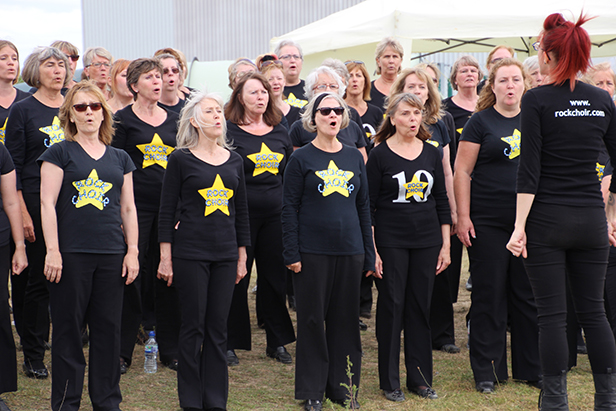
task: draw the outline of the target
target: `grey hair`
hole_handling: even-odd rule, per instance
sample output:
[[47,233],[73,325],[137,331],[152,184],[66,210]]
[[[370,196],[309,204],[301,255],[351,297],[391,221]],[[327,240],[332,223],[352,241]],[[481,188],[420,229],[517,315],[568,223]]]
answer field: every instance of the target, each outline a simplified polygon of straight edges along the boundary
[[316,95],[313,89],[317,82],[319,74],[326,74],[336,82],[339,86],[338,93],[341,98],[344,95],[346,88],[341,78],[334,70],[329,67],[325,66],[320,66],[310,72],[305,81],[304,89],[306,98],[310,100]]
[[206,125],[202,118],[202,112],[200,106],[201,102],[207,99],[215,100],[221,109],[220,115],[223,126],[223,134],[217,140],[217,144],[222,147],[227,149],[231,149],[231,144],[227,139],[226,134],[227,130],[226,125],[226,121],[224,117],[224,103],[222,98],[219,94],[200,91],[201,92],[191,93],[180,113],[179,123],[176,142],[176,148],[181,149],[183,148],[188,149],[196,147],[199,141],[199,130],[191,124],[190,120],[192,119],[201,126]]
[[291,46],[295,47],[298,51],[301,59],[303,60],[303,52],[301,46],[292,40],[282,40],[276,47],[274,52],[279,58],[280,56],[280,51],[283,47],[287,46]]
[[341,60],[332,58],[326,58],[321,65],[328,67],[335,71],[343,80],[344,80],[347,85],[350,79],[350,75],[346,66]]
[[109,51],[102,47],[91,47],[93,48],[88,48],[85,52],[83,57],[83,61],[84,67],[91,65],[94,58],[96,56],[107,59],[111,65],[113,62],[113,56]]
[[527,73],[530,73],[539,68],[538,57],[536,54],[535,56],[531,56],[525,59],[523,63],[523,66]]
[[70,65],[67,56],[60,50],[54,47],[37,47],[25,60],[22,72],[22,78],[29,86],[37,88],[41,87],[40,78],[40,73],[39,69],[44,62],[52,58],[58,61],[62,61],[64,65],[66,73],[65,72],[64,87],[70,82],[71,76]]
[[332,92],[325,92],[311,97],[309,103],[305,106],[304,111],[301,115],[302,126],[308,131],[314,133],[318,131],[315,123],[313,120],[313,114],[318,107],[315,107],[317,97],[324,94],[327,95],[318,102],[320,102],[327,98],[334,98],[341,107],[345,108],[342,118],[340,130],[342,130],[348,126],[350,121],[348,105],[340,95]]

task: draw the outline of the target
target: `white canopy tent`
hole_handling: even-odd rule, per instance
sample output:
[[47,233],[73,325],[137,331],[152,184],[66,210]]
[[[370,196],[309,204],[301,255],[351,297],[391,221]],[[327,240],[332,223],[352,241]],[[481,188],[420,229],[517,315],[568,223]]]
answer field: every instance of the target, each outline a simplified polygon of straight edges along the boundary
[[593,44],[592,56],[616,56],[616,0],[521,0],[513,2],[499,2],[491,0],[476,0],[472,2],[445,0],[420,1],[414,0],[368,0],[359,4],[278,37],[272,38],[269,45],[272,51],[282,39],[291,39],[301,45],[304,55],[304,67],[308,70],[319,65],[327,56],[343,60],[360,59],[366,62],[369,68],[374,68],[374,52],[376,45],[381,39],[391,36],[397,38],[402,44],[405,51],[404,66],[411,66],[410,53],[420,53],[414,59],[443,51],[460,52],[486,52],[499,43],[514,47],[520,59],[535,53],[531,46],[542,27],[544,19],[551,13],[560,12],[570,20],[577,19],[582,10],[590,16],[598,16],[583,26],[590,33]]

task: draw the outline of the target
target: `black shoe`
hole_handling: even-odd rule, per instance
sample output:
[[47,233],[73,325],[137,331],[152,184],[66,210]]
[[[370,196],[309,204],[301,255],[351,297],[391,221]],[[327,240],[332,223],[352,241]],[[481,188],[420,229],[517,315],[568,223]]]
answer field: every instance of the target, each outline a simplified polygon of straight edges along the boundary
[[43,365],[40,367],[35,368],[25,362],[23,364],[23,370],[26,376],[30,378],[37,379],[45,379],[47,378],[49,374],[47,368]]
[[120,365],[120,374],[122,375],[127,373],[128,367],[128,366],[126,362],[123,358],[120,357],[120,361],[119,359]]
[[227,362],[228,366],[235,366],[239,364],[239,359],[235,353],[235,351],[233,350],[227,350]]
[[[350,402],[348,408],[349,409],[353,409],[355,410],[360,409],[360,405],[356,398],[353,398]],[[348,398],[344,399],[329,399],[334,403],[340,405],[346,408],[347,404]]]
[[460,352],[460,348],[454,344],[446,344],[440,347],[441,352],[442,351],[451,354],[456,354]]
[[320,400],[308,400],[305,402],[304,409],[306,411],[322,411],[322,401]]
[[2,399],[1,397],[0,399],[0,411],[11,411],[10,409]]
[[360,313],[360,317],[363,318],[367,319],[371,319],[371,311],[361,311]]
[[368,325],[366,325],[360,318],[359,323],[359,329],[362,331],[366,331],[368,329]]
[[494,382],[490,381],[482,381],[476,383],[476,390],[481,393],[484,394],[490,394],[494,393]]
[[292,364],[292,358],[284,346],[280,346],[275,348],[266,347],[266,356],[275,359],[279,362],[285,364]]
[[384,390],[384,393],[387,400],[395,402],[401,402],[405,401],[405,396],[403,391],[399,388],[396,389],[392,391],[390,391]]
[[438,399],[438,396],[434,390],[430,387],[409,387],[409,391],[416,394],[421,397],[424,398],[433,400]]
[[174,371],[177,371],[178,369],[178,361],[177,359],[173,359],[173,360],[166,362],[163,363],[163,365],[170,369]]

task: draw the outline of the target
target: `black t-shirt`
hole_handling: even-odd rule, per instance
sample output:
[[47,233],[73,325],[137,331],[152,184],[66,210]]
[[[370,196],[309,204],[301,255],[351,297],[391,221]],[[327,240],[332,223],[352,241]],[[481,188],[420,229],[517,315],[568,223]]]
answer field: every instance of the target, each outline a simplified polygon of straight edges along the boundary
[[387,96],[379,91],[375,86],[375,81],[377,80],[375,80],[371,82],[370,98],[369,104],[371,104],[385,111],[385,107]]
[[[596,166],[603,140],[611,158],[616,160],[616,117],[614,104],[607,92],[596,87],[577,81],[574,91],[570,90],[569,80],[560,86],[546,85],[529,90],[522,99],[522,114],[521,118],[522,148],[517,177],[517,192],[535,194],[535,200],[544,203],[577,206],[591,206],[604,207],[597,174]],[[610,191],[616,192],[616,179],[612,179]]]
[[305,84],[305,80],[300,80],[299,84],[292,86],[285,86],[283,93],[286,98],[285,100],[289,105],[297,107],[301,109],[308,103],[308,101],[305,95],[305,89],[304,91]]
[[504,117],[491,107],[473,115],[465,126],[460,140],[478,144],[480,148],[472,175],[471,186],[471,213],[475,210],[483,210],[493,208],[501,208],[515,209],[516,203],[516,179],[520,153],[521,130],[520,123],[520,114],[511,118]]
[[600,182],[607,176],[611,176],[613,172],[613,168],[607,151],[603,143],[597,162],[596,167],[597,176]]
[[[349,125],[345,128],[340,130],[337,137],[340,142],[351,147],[361,148],[366,146],[366,140],[363,132],[359,125],[353,121],[349,121]],[[313,133],[306,130],[303,126],[302,121],[296,121],[291,127],[289,134],[294,147],[302,147],[308,144],[316,137],[317,133]]]
[[372,236],[367,181],[365,167],[362,155],[355,149],[343,145],[341,150],[335,153],[321,151],[311,144],[294,151],[287,165],[284,177],[284,190],[282,220],[285,264],[291,264],[302,260],[300,253],[310,253],[324,255],[357,255],[364,254],[364,270],[373,270],[375,258]]
[[[6,214],[4,210],[1,198],[0,199],[0,247],[6,246],[9,242],[10,237],[11,233],[10,227],[10,223]],[[4,145],[0,145],[0,175],[4,176],[14,170],[13,162],[8,151]]]
[[445,110],[443,117],[441,119],[445,125],[447,129],[448,134],[450,143],[449,144],[450,156],[450,160],[452,171],[454,168],[454,163],[457,151],[457,143],[455,139],[456,132],[455,129],[455,124],[452,114]]
[[108,146],[101,158],[95,160],[75,141],[64,141],[54,145],[42,154],[38,160],[39,165],[45,161],[60,167],[63,171],[63,180],[56,204],[59,247],[61,252],[108,254],[125,253],[126,245],[122,229],[121,207],[120,198],[125,175],[135,170],[135,166],[125,151]]
[[11,108],[13,104],[26,98],[32,95],[19,89],[15,88],[16,92],[16,97],[7,108],[0,106],[0,143],[5,144],[5,132],[7,124],[9,113]]
[[427,127],[431,134],[431,138],[426,141],[438,149],[442,159],[444,153],[443,151],[446,146],[450,143],[448,130],[443,121],[439,119],[435,124],[428,125]]
[[[159,216],[159,242],[172,242],[172,256],[185,259],[208,261],[226,261],[238,259],[238,246],[250,246],[250,234],[242,160],[238,154],[231,152],[228,160],[221,165],[215,166],[196,158],[189,149],[178,149],[169,156],[167,170],[164,177]],[[176,231],[176,210],[180,204],[179,223]]]
[[286,129],[280,124],[276,125],[272,131],[262,136],[253,135],[245,131],[235,124],[227,121],[227,136],[233,143],[235,150],[243,159],[248,203],[250,217],[265,217],[280,214],[282,207],[282,179],[285,167],[292,152],[293,148]]
[[27,193],[40,193],[40,168],[36,161],[49,147],[64,140],[64,132],[60,125],[58,115],[59,109],[46,106],[34,97],[34,95],[13,104],[7,122],[5,144],[11,155],[16,169],[17,189]]
[[365,113],[361,117],[362,125],[366,135],[368,141],[371,141],[372,136],[375,135],[383,121],[384,117],[384,111],[380,108],[376,106],[371,103],[367,103],[367,109]]
[[442,161],[438,150],[428,143],[424,143],[422,151],[416,159],[408,160],[393,152],[386,141],[373,148],[367,163],[368,182],[370,189],[370,200],[374,229],[375,241],[378,247],[412,248],[424,248],[442,244],[441,224],[452,224],[445,184]]
[[162,124],[156,127],[144,122],[135,115],[131,104],[115,113],[116,130],[112,145],[127,152],[137,168],[134,174],[134,183],[135,203],[138,209],[158,211],[160,203],[160,194],[164,172],[167,166],[167,158],[174,150],[176,143],[177,125],[178,117],[177,113],[166,110],[167,118]]
[[445,110],[451,114],[453,118],[455,127],[455,137],[456,147],[463,129],[467,122],[470,118],[473,112],[460,107],[453,102],[451,97],[443,100],[443,105],[445,108]]
[[289,111],[286,115],[285,117],[287,121],[287,128],[298,120],[300,119],[301,114],[301,110],[299,107],[291,106]]
[[162,103],[159,100],[158,105],[161,107],[167,110],[168,111],[172,111],[178,114],[179,115],[187,100],[183,99],[179,99],[178,103],[177,104],[172,106],[166,105]]

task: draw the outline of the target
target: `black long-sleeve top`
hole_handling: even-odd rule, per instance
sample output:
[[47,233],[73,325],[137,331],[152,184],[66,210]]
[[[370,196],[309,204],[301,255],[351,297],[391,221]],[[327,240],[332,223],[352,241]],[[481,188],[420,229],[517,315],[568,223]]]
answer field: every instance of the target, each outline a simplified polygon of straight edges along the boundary
[[164,173],[167,166],[168,156],[173,152],[176,142],[178,114],[172,111],[165,110],[168,116],[161,125],[155,127],[139,119],[133,111],[134,106],[130,105],[115,113],[116,129],[112,145],[124,150],[128,153],[137,169],[133,174],[135,202],[137,209],[155,211],[159,209],[161,188]]
[[[243,165],[241,157],[232,151],[228,160],[221,165],[215,166],[200,160],[187,149],[179,149],[170,154],[162,186],[162,194],[159,215],[159,242],[172,242],[172,256],[184,259],[210,261],[229,261],[238,259],[238,247],[250,245],[250,234]],[[180,204],[178,227],[176,231],[176,211]]]
[[288,159],[293,152],[293,148],[286,128],[279,124],[274,127],[272,131],[262,136],[258,136],[247,132],[234,123],[227,121],[227,136],[233,143],[235,150],[243,159],[249,211],[251,217],[265,217],[280,214],[282,209],[282,178]]
[[411,248],[423,248],[442,244],[441,225],[451,224],[450,210],[446,191],[441,157],[437,149],[424,141],[422,152],[413,160],[409,160],[393,152],[386,141],[373,148],[367,163],[368,180],[370,191],[370,203],[376,244],[380,247]]
[[[616,160],[616,116],[614,104],[607,92],[596,87],[580,82],[576,83],[575,89],[571,92],[569,81],[560,86],[548,85],[538,87],[527,92],[522,100],[521,133],[522,148],[517,177],[517,192],[535,194],[535,200],[544,203],[577,206],[595,206],[604,207],[596,169],[596,163],[602,148],[600,140],[603,140],[611,158]],[[612,179],[610,191],[616,192],[616,180]]]
[[41,154],[54,144],[64,140],[64,134],[58,116],[59,109],[46,106],[34,97],[30,96],[14,104],[11,109],[8,119],[6,129],[5,144],[10,153],[15,165],[17,184],[17,189],[27,193],[40,193],[40,168],[37,161]]
[[515,209],[516,201],[516,179],[520,153],[520,114],[511,118],[504,117],[492,107],[473,115],[464,128],[460,140],[479,144],[480,148],[472,175],[471,188],[471,209],[478,208],[483,210],[493,208],[502,208]]
[[343,145],[341,150],[335,153],[325,152],[310,144],[294,151],[287,165],[284,177],[284,191],[282,216],[285,265],[301,261],[301,253],[310,253],[324,255],[355,255],[364,254],[364,270],[374,270],[375,254],[373,246],[366,171],[362,156],[356,149]]

